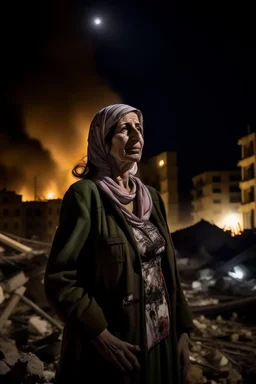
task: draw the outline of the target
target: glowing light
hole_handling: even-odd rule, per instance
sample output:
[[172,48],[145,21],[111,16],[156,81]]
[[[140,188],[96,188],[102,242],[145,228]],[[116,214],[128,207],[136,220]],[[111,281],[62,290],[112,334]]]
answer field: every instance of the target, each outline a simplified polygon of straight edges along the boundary
[[159,167],[163,167],[165,163],[164,160],[160,160],[159,163]]
[[225,225],[229,227],[235,227],[238,223],[238,219],[236,215],[234,214],[229,214],[225,219]]
[[94,24],[97,25],[98,25],[102,24],[102,20],[99,18],[95,18],[94,20]]
[[50,200],[54,198],[54,193],[53,192],[49,192],[47,195],[47,199]]
[[230,231],[232,235],[236,235],[241,233],[241,227],[239,218],[237,214],[231,213],[224,217],[223,224],[223,229],[226,231]]
[[244,278],[244,272],[241,267],[237,266],[234,267],[234,272],[228,272],[228,275],[236,279],[239,279],[240,280]]

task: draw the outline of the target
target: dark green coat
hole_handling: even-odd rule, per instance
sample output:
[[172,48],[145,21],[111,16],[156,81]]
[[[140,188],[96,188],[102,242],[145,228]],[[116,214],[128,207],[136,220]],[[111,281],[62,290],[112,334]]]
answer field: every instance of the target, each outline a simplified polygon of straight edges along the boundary
[[[60,363],[55,382],[59,384],[70,383],[99,383],[103,380],[112,383],[147,383],[146,340],[144,309],[144,294],[140,259],[132,232],[119,208],[90,180],[82,180],[73,184],[66,193],[63,200],[59,224],[52,247],[45,275],[45,288],[47,297],[61,319],[65,322]],[[166,241],[166,251],[163,257],[162,266],[170,298],[171,332],[175,384],[179,384],[179,364],[177,354],[177,337],[191,328],[192,324],[186,301],[182,292],[177,271],[173,246],[166,221],[164,205],[157,191],[149,187],[153,202],[153,208],[150,220],[155,224]],[[130,343],[140,345],[142,352],[140,358],[141,372],[133,377],[116,378],[94,350],[90,342],[107,327],[116,336]],[[131,305],[122,305],[130,293],[134,299]]]

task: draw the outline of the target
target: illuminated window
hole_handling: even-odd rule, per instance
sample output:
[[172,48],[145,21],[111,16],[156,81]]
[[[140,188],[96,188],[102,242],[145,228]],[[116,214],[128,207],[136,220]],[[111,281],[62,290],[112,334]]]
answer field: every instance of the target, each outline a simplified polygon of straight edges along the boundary
[[165,164],[164,160],[160,160],[159,163],[159,167],[163,167]]

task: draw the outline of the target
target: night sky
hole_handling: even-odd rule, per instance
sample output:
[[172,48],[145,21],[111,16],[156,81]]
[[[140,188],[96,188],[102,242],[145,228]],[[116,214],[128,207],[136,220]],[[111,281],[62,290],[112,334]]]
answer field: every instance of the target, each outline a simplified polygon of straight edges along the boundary
[[[50,175],[62,175],[59,179],[60,184],[64,173],[82,156],[81,140],[83,136],[83,121],[88,126],[89,120],[97,110],[107,104],[121,100],[142,110],[145,120],[145,157],[166,150],[178,150],[178,158],[180,178],[180,195],[182,200],[188,197],[191,177],[200,172],[211,169],[235,168],[239,157],[238,138],[247,134],[248,123],[254,131],[256,124],[255,112],[256,61],[254,57],[255,38],[253,10],[227,1],[223,2],[124,1],[80,1],[39,1],[32,7],[22,1],[7,5],[1,10],[2,18],[1,23],[2,33],[1,56],[4,66],[1,72],[2,89],[1,93],[0,144],[0,169],[2,186],[19,187],[25,182],[29,182],[36,171],[42,174],[42,189]],[[95,16],[101,16],[105,24],[98,28],[93,27],[91,19]],[[40,157],[39,168],[30,169],[31,155]],[[70,154],[71,164],[64,158]],[[59,168],[64,162],[66,167]],[[26,154],[30,160],[26,162]]]

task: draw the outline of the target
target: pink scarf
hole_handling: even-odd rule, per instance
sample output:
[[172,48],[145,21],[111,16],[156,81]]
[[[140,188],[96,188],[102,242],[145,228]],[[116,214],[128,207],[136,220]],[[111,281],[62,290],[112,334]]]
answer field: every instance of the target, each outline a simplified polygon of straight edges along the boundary
[[[106,107],[98,112],[91,123],[88,140],[88,159],[98,170],[94,180],[97,185],[113,200],[123,213],[131,225],[136,226],[142,226],[144,222],[148,220],[151,214],[152,208],[152,200],[149,191],[139,178],[135,177],[137,170],[137,163],[132,163],[129,171],[132,188],[130,193],[123,190],[112,178],[111,165],[113,163],[113,159],[105,142],[105,138],[112,127],[117,124],[121,117],[130,112],[137,112],[141,124],[143,125],[143,117],[140,111],[130,106],[123,104],[116,104]],[[137,196],[138,208],[138,216],[135,215],[128,210],[124,205],[131,202]]]

